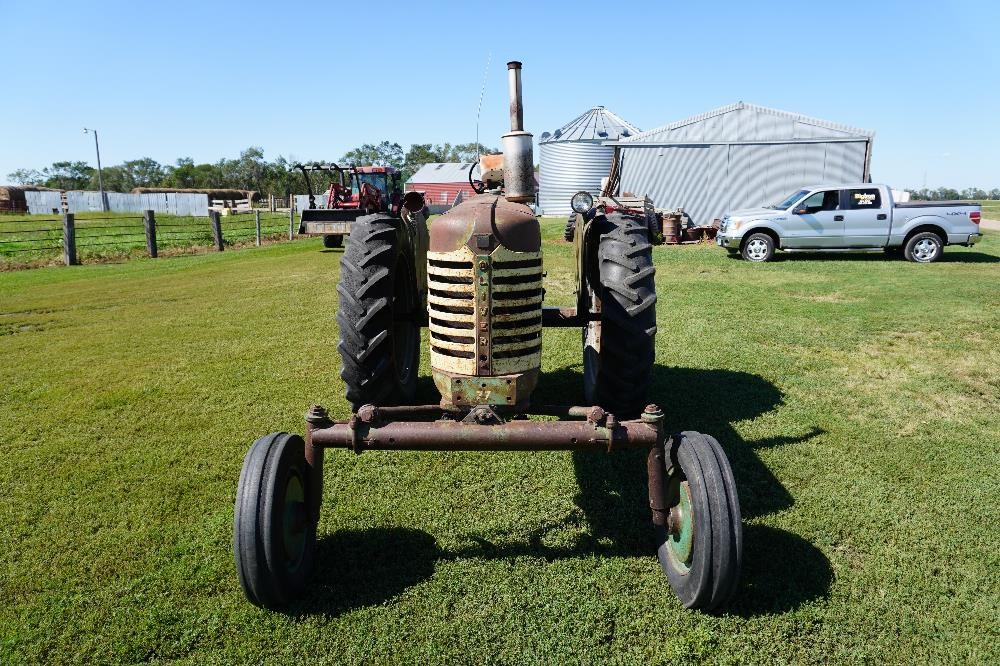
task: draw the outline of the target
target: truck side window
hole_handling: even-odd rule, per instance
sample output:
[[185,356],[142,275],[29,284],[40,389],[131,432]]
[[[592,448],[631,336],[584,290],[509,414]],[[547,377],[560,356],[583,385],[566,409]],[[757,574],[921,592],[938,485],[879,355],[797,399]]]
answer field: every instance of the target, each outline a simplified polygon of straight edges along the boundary
[[877,209],[881,208],[881,202],[880,191],[876,188],[870,189],[849,190],[849,208],[853,210],[862,209]]
[[812,214],[823,211],[830,211],[839,209],[839,190],[830,190],[817,192],[811,195],[800,204],[799,208],[806,208],[807,214]]

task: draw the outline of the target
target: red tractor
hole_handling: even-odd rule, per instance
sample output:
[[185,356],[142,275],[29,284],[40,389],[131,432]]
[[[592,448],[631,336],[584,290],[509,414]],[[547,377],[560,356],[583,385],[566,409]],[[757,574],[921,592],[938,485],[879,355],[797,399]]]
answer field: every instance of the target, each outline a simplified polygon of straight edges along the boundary
[[[301,212],[300,235],[323,235],[324,246],[328,248],[342,247],[343,236],[350,234],[351,224],[359,217],[374,213],[388,213],[398,217],[402,199],[402,191],[399,171],[392,167],[376,166],[357,166],[341,167],[335,163],[325,164],[314,163],[309,165],[297,165],[305,179],[309,196],[309,207]],[[309,173],[317,171],[329,172],[331,176],[330,183],[322,199],[324,207],[318,207]]]

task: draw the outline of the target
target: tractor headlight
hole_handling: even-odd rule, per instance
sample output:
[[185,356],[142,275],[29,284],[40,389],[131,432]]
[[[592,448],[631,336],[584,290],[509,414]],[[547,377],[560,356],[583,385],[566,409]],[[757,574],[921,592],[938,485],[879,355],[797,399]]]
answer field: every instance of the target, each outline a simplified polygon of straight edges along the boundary
[[578,191],[571,199],[571,207],[573,211],[579,214],[585,214],[592,208],[594,199],[592,195],[585,191]]

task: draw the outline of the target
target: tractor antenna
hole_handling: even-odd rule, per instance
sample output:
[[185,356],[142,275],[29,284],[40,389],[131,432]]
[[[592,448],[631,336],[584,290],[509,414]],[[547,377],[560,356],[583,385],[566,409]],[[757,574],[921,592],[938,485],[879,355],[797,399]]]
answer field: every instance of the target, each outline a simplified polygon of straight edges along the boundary
[[480,156],[479,123],[482,105],[483,102],[489,69],[491,62],[491,52],[489,52],[481,89],[481,93],[477,110],[476,123],[476,149],[477,155],[476,162],[479,162]]

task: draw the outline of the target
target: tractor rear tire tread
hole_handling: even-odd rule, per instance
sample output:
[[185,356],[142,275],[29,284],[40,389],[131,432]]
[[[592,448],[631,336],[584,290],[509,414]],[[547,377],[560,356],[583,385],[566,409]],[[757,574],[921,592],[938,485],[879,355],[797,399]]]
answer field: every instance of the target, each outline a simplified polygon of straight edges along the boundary
[[411,398],[415,390],[416,370],[412,371],[400,382],[395,365],[392,335],[394,328],[394,280],[411,277],[394,275],[400,262],[401,245],[399,221],[386,214],[374,214],[358,218],[352,225],[352,232],[340,262],[341,275],[337,290],[340,300],[337,315],[340,337],[338,347],[342,360],[341,378],[345,381],[347,398],[355,409],[364,404],[390,404]]
[[598,259],[602,298],[602,312],[600,324],[600,351],[585,347],[585,377],[589,385],[585,387],[588,400],[622,417],[633,416],[641,412],[647,400],[655,357],[654,337],[656,330],[656,316],[655,269],[652,262],[652,248],[644,222],[615,212],[607,216],[607,224],[599,242]]

